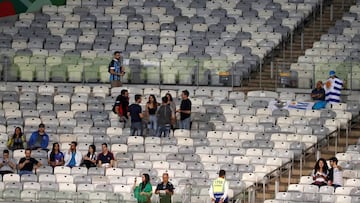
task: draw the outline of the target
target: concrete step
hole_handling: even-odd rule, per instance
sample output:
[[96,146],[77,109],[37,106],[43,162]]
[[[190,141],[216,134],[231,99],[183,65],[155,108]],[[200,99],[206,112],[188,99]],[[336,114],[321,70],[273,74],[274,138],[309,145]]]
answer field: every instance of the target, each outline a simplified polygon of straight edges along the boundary
[[[262,192],[258,192],[256,193],[256,197],[257,201],[255,202],[263,202],[263,194]],[[271,193],[265,193],[265,199],[270,199],[275,198],[275,196],[274,191]]]
[[[341,8],[342,3],[334,4],[333,21],[330,21],[330,8],[325,6],[323,11],[322,26],[322,30],[320,30],[320,14],[316,18],[314,22],[308,22],[302,32],[304,33],[303,37],[304,41],[304,48],[305,49],[301,50],[301,37],[300,32],[295,33],[293,37],[292,50],[291,49],[289,41],[288,42],[285,49],[285,53],[284,54],[282,48],[279,49],[280,53],[275,57],[271,60],[275,63],[279,63],[283,62],[284,63],[279,65],[286,65],[286,69],[290,67],[290,64],[297,61],[298,56],[303,55],[306,49],[312,47],[314,41],[318,41],[322,34],[326,33],[327,29],[332,26],[333,26],[337,19],[341,18],[343,14],[343,10],[338,8]],[[274,82],[270,82],[266,80],[273,80],[269,77],[270,75],[270,67],[268,62],[268,67],[266,64],[263,68],[264,72],[261,77],[262,81],[262,86],[271,87],[276,83]],[[259,87],[259,81],[256,79],[260,80],[260,74],[258,73],[254,78],[255,80],[249,82],[247,86],[252,86]],[[285,55],[285,60],[283,57]],[[265,73],[268,72],[268,74]]]

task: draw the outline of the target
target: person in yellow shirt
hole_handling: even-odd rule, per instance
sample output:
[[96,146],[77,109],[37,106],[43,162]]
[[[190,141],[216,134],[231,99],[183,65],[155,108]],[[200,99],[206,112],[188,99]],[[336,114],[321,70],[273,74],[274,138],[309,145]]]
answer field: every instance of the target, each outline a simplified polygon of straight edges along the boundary
[[219,173],[219,177],[213,181],[210,187],[209,193],[210,197],[212,203],[228,203],[228,198],[229,184],[225,179],[225,174],[226,174],[225,170],[220,170]]

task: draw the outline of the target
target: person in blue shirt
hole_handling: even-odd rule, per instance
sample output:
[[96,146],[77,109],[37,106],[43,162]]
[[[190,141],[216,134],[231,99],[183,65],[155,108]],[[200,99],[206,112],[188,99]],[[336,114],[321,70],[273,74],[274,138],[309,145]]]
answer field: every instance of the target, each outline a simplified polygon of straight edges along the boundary
[[42,149],[47,151],[49,149],[47,149],[49,141],[49,137],[45,132],[45,126],[42,122],[40,125],[39,123],[39,127],[38,131],[33,132],[31,136],[30,137],[28,144],[28,147],[32,150]]
[[324,90],[322,81],[318,81],[316,85],[316,88],[312,90],[311,96],[313,100],[318,101],[325,101],[325,90]]
[[59,143],[55,142],[57,143],[53,143],[53,147],[51,151],[48,155],[48,164],[53,167],[59,166],[63,166],[64,164],[64,154],[60,151],[60,147]]
[[125,69],[122,65],[120,59],[121,58],[120,53],[122,52],[118,51],[115,51],[113,60],[111,61],[108,68],[109,70],[110,75],[110,79],[111,87],[118,87],[122,86],[121,78],[123,77],[125,73]]

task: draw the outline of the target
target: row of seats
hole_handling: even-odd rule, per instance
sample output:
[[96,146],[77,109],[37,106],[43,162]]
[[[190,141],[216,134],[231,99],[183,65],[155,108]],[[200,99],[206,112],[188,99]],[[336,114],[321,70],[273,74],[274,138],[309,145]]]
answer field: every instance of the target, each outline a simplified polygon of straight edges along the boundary
[[[7,80],[69,82],[108,82],[108,76],[107,69],[100,66],[110,63],[103,58],[109,58],[114,50],[122,50],[124,58],[135,59],[146,59],[150,61],[162,59],[200,59],[226,61],[228,65],[220,68],[212,69],[205,65],[196,68],[189,66],[185,74],[182,69],[166,66],[162,67],[156,66],[147,67],[142,63],[135,63],[129,64],[129,74],[124,78],[125,82],[156,84],[160,82],[164,84],[203,85],[231,85],[240,86],[243,79],[247,79],[252,71],[256,70],[259,63],[291,33],[300,25],[302,21],[314,11],[319,2],[314,0],[289,2],[266,0],[268,1],[246,2],[184,1],[180,2],[174,1],[159,2],[153,1],[120,2],[119,4],[110,1],[104,4],[77,1],[69,2],[64,6],[43,6],[41,13],[29,13],[21,14],[16,18],[7,18],[0,22],[0,53],[7,55],[9,59],[3,69],[3,78]],[[219,82],[219,72],[230,71],[233,78],[231,82]],[[61,61],[65,61],[67,65],[57,65]],[[100,56],[101,60],[93,60],[96,56]],[[26,56],[31,56],[31,60],[27,60]],[[230,63],[237,63],[236,67]]]
[[341,20],[336,21],[335,26],[330,28],[327,34],[322,34],[320,41],[314,42],[313,47],[305,51],[305,55],[299,57],[297,63],[291,64],[290,70],[298,72],[298,87],[303,88],[310,88],[312,83],[327,78],[329,70],[335,70],[338,77],[339,77],[345,81],[345,86],[349,88],[356,89],[360,88],[358,80],[360,71],[358,65],[359,41],[359,36],[360,38],[358,27],[359,22],[358,18],[359,10],[359,5],[352,5],[349,12],[344,14]]
[[[360,146],[359,147],[360,139],[357,145],[349,145],[344,153],[337,153],[335,157],[339,160],[339,164],[342,168],[342,176],[344,180],[342,186],[334,189],[334,187],[330,186],[325,186],[319,187],[315,185],[310,185],[314,182],[312,176],[302,176],[298,184],[290,184],[287,189],[287,192],[281,192],[277,193],[275,199],[269,200],[264,201],[270,203],[275,203],[287,201],[307,201],[314,202],[345,203],[354,203],[360,201],[359,194],[360,174],[359,167],[358,169]],[[351,165],[355,165],[355,167],[348,167]]]

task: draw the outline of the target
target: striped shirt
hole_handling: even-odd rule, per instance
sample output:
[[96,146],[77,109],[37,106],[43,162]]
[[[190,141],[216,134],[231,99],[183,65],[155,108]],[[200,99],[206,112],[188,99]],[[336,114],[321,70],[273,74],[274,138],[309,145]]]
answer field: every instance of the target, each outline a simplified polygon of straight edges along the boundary
[[[341,91],[343,87],[343,81],[340,79],[336,77],[334,78],[329,78],[326,82],[324,88],[326,93],[325,96],[325,100],[330,103],[339,103],[340,101]],[[328,83],[332,84],[328,87],[327,87],[326,83]]]
[[110,81],[119,81],[121,80],[121,76],[117,75],[115,75],[121,73],[122,70],[120,61],[116,59],[114,59],[110,62],[109,66],[109,70],[114,70],[116,74],[111,74],[110,72]]

